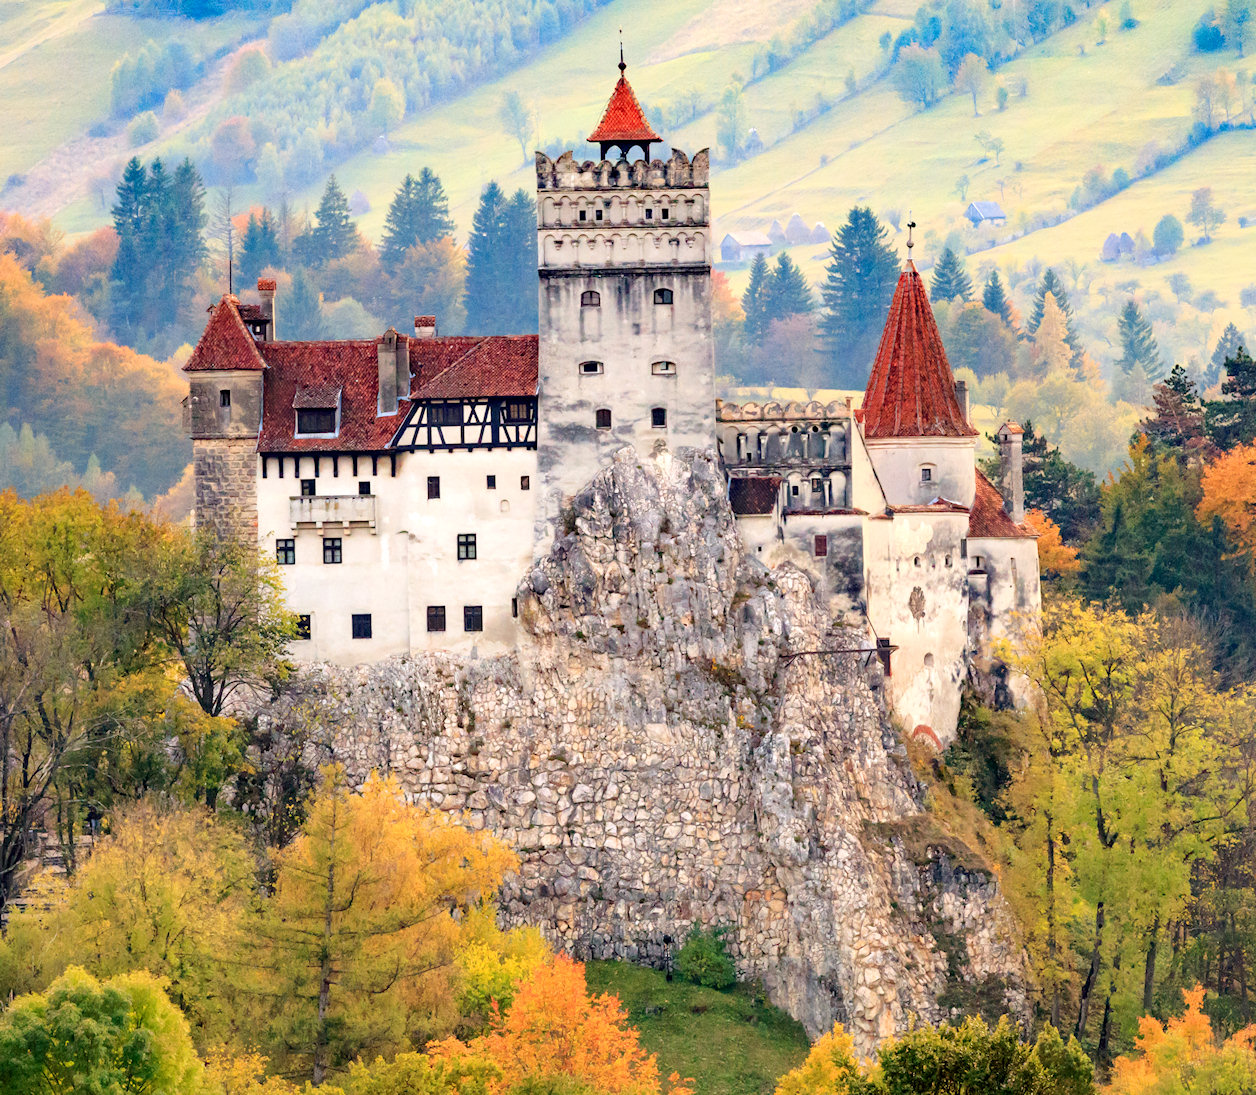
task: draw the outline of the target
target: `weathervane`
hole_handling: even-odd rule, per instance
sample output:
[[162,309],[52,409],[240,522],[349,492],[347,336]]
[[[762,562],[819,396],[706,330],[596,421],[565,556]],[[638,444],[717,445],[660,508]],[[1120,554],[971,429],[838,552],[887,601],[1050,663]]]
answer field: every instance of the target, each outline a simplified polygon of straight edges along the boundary
[[914,242],[912,233],[915,227],[917,226],[915,220],[910,220],[907,225],[908,229],[907,247],[910,260],[912,248],[914,247]]
[[619,28],[620,59],[618,67],[622,77],[626,70],[626,64],[624,59],[623,44],[623,29],[621,25]]

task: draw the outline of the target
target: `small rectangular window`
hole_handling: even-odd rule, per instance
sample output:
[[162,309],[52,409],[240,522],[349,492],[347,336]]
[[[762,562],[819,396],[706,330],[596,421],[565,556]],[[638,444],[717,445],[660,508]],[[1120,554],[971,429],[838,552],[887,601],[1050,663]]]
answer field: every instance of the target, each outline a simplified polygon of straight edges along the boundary
[[814,539],[814,554],[816,558],[827,557],[827,535],[816,535]]
[[647,208],[645,211],[645,220],[652,220],[654,212],[653,208]]
[[300,640],[309,640],[311,637],[311,630],[312,618],[309,614],[297,615],[295,639]]
[[308,435],[333,434],[336,432],[336,412],[334,408],[318,408],[314,409],[297,409],[297,433]]
[[427,476],[427,499],[432,500],[440,498],[440,480],[439,476]]
[[800,492],[799,487],[796,483],[790,486],[790,492],[793,497],[798,497]]
[[509,424],[525,423],[532,421],[532,403],[525,401],[510,401],[505,404],[504,415],[504,421]]
[[587,222],[587,210],[581,209],[578,213],[578,218],[579,222]]
[[612,417],[610,409],[597,409],[595,416],[595,425],[598,430],[609,430],[612,426]]
[[427,606],[427,632],[444,632],[446,628],[445,606]]
[[372,493],[371,489],[371,485],[369,481],[359,481],[358,486],[358,494],[361,496],[368,496]]
[[457,534],[457,557],[459,561],[468,560],[475,560],[477,556],[477,539],[476,534]]
[[526,491],[530,490],[530,476],[526,475],[522,475],[520,478],[520,491]]
[[654,296],[654,303],[657,305],[669,305],[673,304],[673,291],[668,288],[655,289]]
[[302,479],[300,482],[300,491],[302,497],[312,497],[316,495],[315,480],[311,479]]
[[665,428],[667,424],[667,413],[666,408],[656,407],[651,409],[651,423],[653,428]]
[[368,639],[372,638],[372,619],[371,614],[352,614],[352,639]]
[[439,426],[451,426],[462,425],[464,417],[462,405],[458,403],[435,403],[430,405],[429,412],[429,424]]
[[323,560],[324,564],[338,564],[342,563],[342,542],[341,538],[323,538]]
[[464,606],[464,631],[471,632],[478,632],[483,631],[482,606]]
[[669,220],[669,209],[665,208],[661,210],[661,220]]
[[491,490],[496,490],[496,475],[486,475],[486,489]]
[[512,601],[512,617],[517,619],[518,615],[518,598],[513,596]]
[[231,405],[231,391],[228,389],[220,390],[220,407],[225,408],[229,408]]
[[973,556],[971,562],[971,569],[978,571],[984,570],[983,563],[983,557],[979,556]]
[[603,220],[603,209],[597,208],[595,211],[595,221],[599,222]]
[[823,480],[819,478],[812,478],[810,483],[812,494],[818,494],[823,492]]
[[921,470],[921,482],[928,482],[932,481],[932,468],[928,467],[923,467]]
[[668,361],[658,361],[651,364],[651,371],[653,375],[660,376],[674,376],[676,372],[676,368],[675,363]]
[[295,540],[290,538],[276,540],[276,560],[278,565],[295,565]]
[[603,373],[603,363],[595,361],[582,362],[580,366],[580,371],[582,375],[597,375]]

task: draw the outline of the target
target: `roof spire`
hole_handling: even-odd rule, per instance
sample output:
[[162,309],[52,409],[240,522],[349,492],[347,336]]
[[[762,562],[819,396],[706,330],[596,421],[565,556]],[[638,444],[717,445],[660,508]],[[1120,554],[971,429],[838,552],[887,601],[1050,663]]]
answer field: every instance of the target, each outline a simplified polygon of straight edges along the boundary
[[640,147],[647,161],[649,157],[649,144],[662,140],[650,125],[626,78],[626,64],[623,53],[622,33],[621,29],[619,70],[621,74],[613,91],[600,123],[587,139],[589,143],[600,145],[601,158],[607,159],[612,148],[617,150],[621,159],[626,157],[633,147]]
[[[908,252],[908,263],[912,263],[912,250],[914,246],[913,231],[917,225],[914,220],[909,220],[907,227],[908,229],[908,236],[906,245]],[[909,219],[911,214],[909,211]]]
[[622,77],[626,71],[626,64],[624,59],[623,44],[623,29],[621,25],[619,29],[620,45],[620,58],[618,67]]

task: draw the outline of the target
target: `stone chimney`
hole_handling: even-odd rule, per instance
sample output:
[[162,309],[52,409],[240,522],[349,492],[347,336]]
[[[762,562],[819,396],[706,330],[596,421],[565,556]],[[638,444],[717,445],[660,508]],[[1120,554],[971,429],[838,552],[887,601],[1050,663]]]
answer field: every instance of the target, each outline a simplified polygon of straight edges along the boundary
[[390,328],[377,343],[378,367],[378,414],[391,415],[397,412],[399,400],[409,398],[410,391],[409,342],[394,329]]
[[431,338],[435,338],[437,333],[436,320],[436,316],[414,316],[414,323],[415,337],[420,339]]
[[277,284],[275,279],[259,278],[257,284],[261,310],[266,319],[266,325],[263,337],[263,342],[271,342],[276,340],[276,297]]
[[970,412],[969,393],[967,381],[962,379],[954,381],[954,388],[955,394],[964,422],[970,424]]
[[1010,518],[1017,523],[1023,523],[1025,516],[1023,478],[1023,429],[1014,422],[1006,422],[995,435],[999,448],[1000,470],[1000,489],[1004,499],[1004,508]]

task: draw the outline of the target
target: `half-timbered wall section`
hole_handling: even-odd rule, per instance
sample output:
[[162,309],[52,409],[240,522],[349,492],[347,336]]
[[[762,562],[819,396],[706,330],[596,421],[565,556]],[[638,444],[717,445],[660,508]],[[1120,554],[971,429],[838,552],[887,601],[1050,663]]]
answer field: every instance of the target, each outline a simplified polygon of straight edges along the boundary
[[534,397],[487,400],[414,401],[393,442],[397,450],[467,450],[481,448],[536,449],[537,407]]

